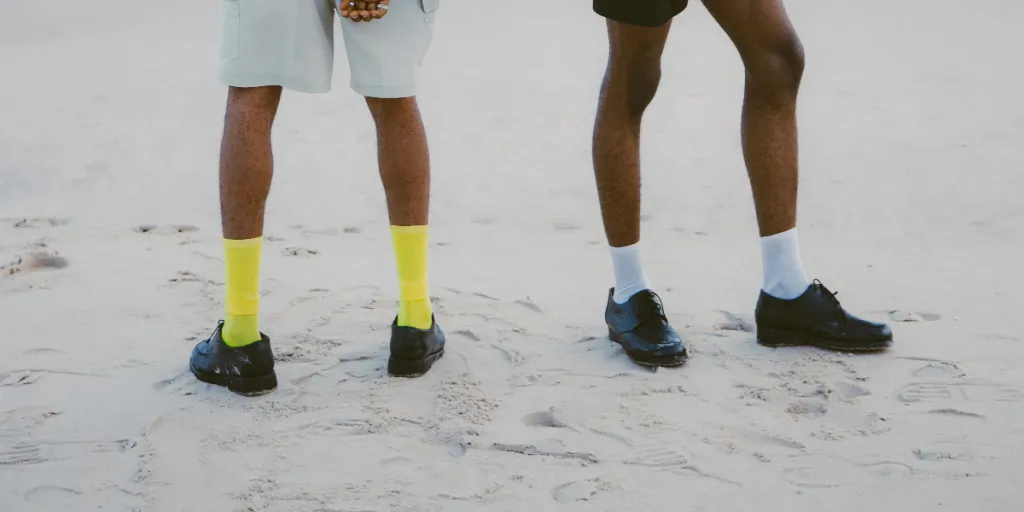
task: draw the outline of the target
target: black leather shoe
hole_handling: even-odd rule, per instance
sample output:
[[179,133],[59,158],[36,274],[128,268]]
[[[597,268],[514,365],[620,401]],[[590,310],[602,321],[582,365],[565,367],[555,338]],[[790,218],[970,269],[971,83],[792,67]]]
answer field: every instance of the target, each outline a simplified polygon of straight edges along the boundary
[[190,360],[190,370],[200,381],[226,387],[231,391],[244,396],[252,396],[264,394],[273,391],[277,386],[277,380],[274,368],[274,359],[269,338],[261,333],[261,341],[239,348],[232,348],[225,344],[222,338],[223,321],[221,321],[209,338],[197,344],[192,352]]
[[771,347],[798,346],[810,346],[843,351],[878,351],[890,347],[893,342],[892,331],[887,325],[864,320],[851,315],[842,308],[834,293],[830,291],[817,279],[801,296],[791,300],[777,299],[762,290],[755,311],[758,344]]
[[672,367],[682,365],[688,358],[686,345],[680,336],[668,323],[660,297],[650,290],[644,290],[635,294],[624,304],[617,304],[613,299],[614,289],[610,289],[605,316],[611,340],[621,345],[627,356],[637,364],[658,367]]
[[403,326],[397,326],[397,317],[391,327],[390,354],[388,365],[388,374],[399,377],[417,377],[423,375],[429,371],[434,363],[444,355],[445,343],[445,335],[432,317],[432,327],[424,330]]

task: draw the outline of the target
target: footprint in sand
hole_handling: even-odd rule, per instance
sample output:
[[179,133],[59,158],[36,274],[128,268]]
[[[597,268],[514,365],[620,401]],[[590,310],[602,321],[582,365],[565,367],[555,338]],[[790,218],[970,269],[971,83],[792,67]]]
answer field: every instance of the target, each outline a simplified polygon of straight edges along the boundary
[[117,454],[126,452],[136,446],[136,441],[129,439],[121,439],[113,441],[89,442],[51,442],[37,443],[23,442],[0,448],[0,466],[16,466],[83,458],[106,454]]
[[5,437],[19,437],[31,435],[33,431],[47,420],[61,414],[60,412],[45,408],[31,407],[22,407],[8,410],[0,413],[0,438]]
[[750,333],[754,332],[754,328],[751,323],[738,315],[727,311],[719,311],[725,318],[724,320],[715,324],[714,327],[717,330],[722,330],[744,332]]
[[68,260],[55,251],[49,250],[37,250],[30,253],[17,257],[9,263],[4,265],[0,265],[0,275],[11,275],[11,276],[25,272],[40,270],[58,270],[68,267]]
[[490,347],[498,351],[509,365],[513,367],[519,367],[523,365],[527,358],[519,351],[513,348],[508,348],[496,343],[491,343]]
[[375,419],[349,418],[331,418],[299,426],[299,432],[307,432],[334,436],[365,435],[386,432],[388,426],[387,423]]
[[938,314],[926,312],[911,312],[899,310],[892,310],[887,313],[891,321],[905,323],[920,322],[928,322],[941,320],[942,316]]
[[193,225],[158,225],[144,224],[136,227],[135,231],[139,233],[162,235],[168,235],[200,231],[198,227]]
[[966,372],[953,362],[938,361],[930,363],[914,371],[913,376],[917,378],[934,379],[951,379],[962,378],[966,376]]
[[552,495],[555,500],[561,503],[567,504],[582,501],[588,501],[592,498],[599,492],[601,481],[597,479],[575,481],[560,485],[552,490]]
[[868,473],[876,477],[888,478],[901,477],[912,477],[916,474],[913,467],[905,463],[894,461],[876,461],[878,462],[860,463],[851,463],[866,471]]
[[912,453],[920,460],[928,462],[948,462],[952,461],[971,462],[986,460],[998,460],[1006,455],[1005,449],[998,447],[970,442],[966,441],[940,441],[926,444],[913,449]]
[[13,225],[14,228],[49,228],[62,226],[68,224],[69,220],[70,219],[45,217],[40,217],[36,218],[22,218],[15,221]]
[[811,466],[800,466],[783,468],[780,476],[782,480],[800,488],[811,489],[826,489],[843,487],[856,484],[856,476],[849,474],[853,472],[848,465],[835,459],[821,462]]
[[660,444],[653,445],[637,450],[635,456],[628,460],[624,461],[624,464],[631,465],[654,468],[661,470],[674,470],[685,469],[689,467],[689,459],[683,454],[679,452]]
[[543,314],[543,310],[538,306],[534,303],[528,299],[522,299],[514,302],[517,304],[536,313]]
[[213,282],[210,280],[202,278],[193,272],[189,271],[178,271],[175,276],[169,279],[169,282],[177,283],[188,282]]
[[577,452],[565,450],[557,443],[546,443],[541,446],[530,444],[516,444],[494,443],[490,446],[492,450],[512,453],[527,456],[545,457],[561,459],[578,460],[587,463],[599,463],[598,459],[594,454],[587,452]]
[[656,471],[665,471],[675,473],[686,472],[721,482],[734,485],[740,485],[738,482],[713,474],[704,471],[689,462],[688,458],[682,453],[671,448],[663,442],[649,442],[635,451],[635,457],[621,462],[626,465],[650,468]]
[[985,419],[984,415],[972,412],[951,408],[941,408],[939,409],[934,409],[929,411],[927,413],[941,416]]
[[932,382],[928,383],[911,383],[898,390],[898,397],[906,403],[955,401],[980,402],[1017,402],[1024,401],[1024,393],[1018,387],[1006,384],[990,383],[948,382]]
[[9,387],[24,386],[32,384],[38,381],[41,376],[41,374],[37,372],[27,371],[16,371],[8,374],[0,380],[0,387]]
[[282,253],[284,256],[293,257],[311,257],[319,254],[319,251],[300,247],[288,247],[283,250]]
[[459,329],[451,331],[451,334],[463,337],[475,342],[481,341],[481,339],[476,333],[469,329]]
[[49,510],[72,510],[76,508],[75,504],[82,492],[71,488],[49,485],[34,487],[24,493],[23,498],[25,502],[35,505],[42,505]]
[[105,374],[64,371],[59,370],[37,369],[19,369],[4,373],[0,373],[0,387],[11,387],[29,385],[38,381],[43,374],[79,376],[100,377],[105,377]]
[[171,394],[186,396],[194,395],[199,382],[195,378],[190,372],[184,372],[174,377],[156,382],[152,386],[153,390],[164,392]]
[[293,225],[288,228],[299,231],[304,236],[319,237],[326,236],[330,237],[337,236],[341,234],[358,234],[363,232],[362,228],[352,226],[341,228],[311,228],[301,225]]
[[787,412],[794,415],[812,418],[818,418],[824,416],[828,411],[828,404],[824,399],[810,398],[795,402],[787,408]]
[[859,384],[847,382],[837,382],[834,386],[834,391],[838,393],[840,400],[847,402],[854,402],[858,398],[871,395],[872,393],[869,389]]
[[525,416],[522,421],[526,426],[553,428],[566,428],[567,425],[556,417],[554,410],[548,410],[531,413]]

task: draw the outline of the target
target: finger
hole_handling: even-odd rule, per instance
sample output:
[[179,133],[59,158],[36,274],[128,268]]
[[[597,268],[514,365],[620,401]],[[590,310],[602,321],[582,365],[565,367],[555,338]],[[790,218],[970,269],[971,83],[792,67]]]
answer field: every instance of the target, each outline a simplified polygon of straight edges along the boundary
[[359,13],[361,21],[368,21],[372,19],[371,13],[369,11],[365,10],[360,10]]
[[384,17],[388,12],[390,0],[382,0],[377,2],[377,7],[376,11],[378,14],[378,19]]

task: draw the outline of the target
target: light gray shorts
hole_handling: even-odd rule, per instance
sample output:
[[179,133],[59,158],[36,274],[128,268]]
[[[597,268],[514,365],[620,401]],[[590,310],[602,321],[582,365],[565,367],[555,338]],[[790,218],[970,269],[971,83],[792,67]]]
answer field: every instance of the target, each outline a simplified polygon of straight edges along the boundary
[[[239,87],[280,86],[304,93],[325,93],[331,90],[334,58],[334,31],[337,6],[334,0],[223,0],[223,18],[220,79],[227,85]],[[432,40],[434,19],[440,0],[391,0],[389,13],[381,19],[368,22],[354,22],[339,15],[351,74],[351,89],[364,96],[383,98],[401,98],[415,95],[420,66]]]

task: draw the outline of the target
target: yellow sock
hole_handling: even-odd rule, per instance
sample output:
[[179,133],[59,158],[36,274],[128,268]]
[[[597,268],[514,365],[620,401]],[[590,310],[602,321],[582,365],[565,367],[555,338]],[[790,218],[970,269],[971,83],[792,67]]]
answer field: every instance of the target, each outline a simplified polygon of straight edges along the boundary
[[259,299],[259,279],[262,243],[262,237],[245,240],[223,240],[226,272],[226,316],[222,334],[223,341],[230,347],[241,347],[260,341],[261,337],[258,325]]
[[428,226],[391,226],[391,231],[397,266],[400,290],[400,298],[397,325],[429,330],[433,323],[433,313],[429,298],[427,273],[428,261]]

